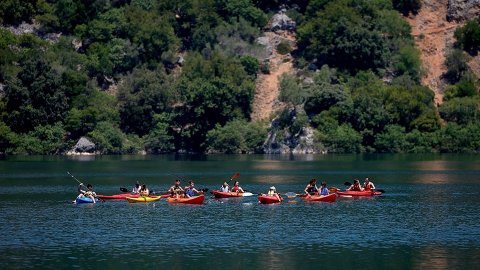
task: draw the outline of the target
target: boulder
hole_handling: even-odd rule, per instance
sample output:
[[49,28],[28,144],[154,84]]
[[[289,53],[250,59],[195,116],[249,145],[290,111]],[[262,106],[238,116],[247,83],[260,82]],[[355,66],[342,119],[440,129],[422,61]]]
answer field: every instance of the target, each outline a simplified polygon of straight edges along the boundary
[[85,137],[81,137],[77,143],[71,150],[67,152],[67,155],[75,155],[90,154],[94,154],[96,149],[96,145],[87,138]]
[[271,20],[270,27],[271,31],[277,31],[281,30],[294,31],[296,28],[296,22],[290,18],[285,14],[283,10],[273,16]]

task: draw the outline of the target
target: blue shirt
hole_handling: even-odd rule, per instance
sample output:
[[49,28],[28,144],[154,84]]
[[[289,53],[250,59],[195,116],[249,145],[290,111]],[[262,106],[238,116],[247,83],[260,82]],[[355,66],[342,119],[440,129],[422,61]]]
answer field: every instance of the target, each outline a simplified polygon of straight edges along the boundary
[[324,187],[325,188],[321,188],[320,195],[329,195],[329,191],[328,188]]
[[187,190],[186,188],[185,194],[191,197],[191,196],[195,196],[195,194],[193,190],[194,189],[189,188]]

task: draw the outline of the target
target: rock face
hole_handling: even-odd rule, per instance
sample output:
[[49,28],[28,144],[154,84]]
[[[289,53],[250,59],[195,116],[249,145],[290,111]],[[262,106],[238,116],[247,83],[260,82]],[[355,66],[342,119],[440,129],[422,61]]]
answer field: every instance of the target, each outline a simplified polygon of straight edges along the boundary
[[270,22],[270,30],[276,32],[274,31],[284,30],[291,31],[295,30],[296,26],[296,22],[290,18],[285,14],[285,10],[281,10],[281,11],[273,16]]
[[450,21],[463,21],[467,20],[472,19],[480,14],[480,0],[448,0],[448,6],[447,19]]
[[81,137],[77,143],[71,150],[67,152],[67,155],[89,155],[96,154],[96,145],[88,139],[85,137]]
[[[271,126],[272,128],[267,137],[264,143],[263,149],[266,154],[307,154],[326,153],[325,149],[320,144],[315,142],[314,129],[310,127],[303,127],[297,134],[293,134],[288,131],[288,129],[278,129],[279,121],[276,117],[272,122]],[[293,109],[290,113],[291,120],[294,121],[295,117],[295,112]]]

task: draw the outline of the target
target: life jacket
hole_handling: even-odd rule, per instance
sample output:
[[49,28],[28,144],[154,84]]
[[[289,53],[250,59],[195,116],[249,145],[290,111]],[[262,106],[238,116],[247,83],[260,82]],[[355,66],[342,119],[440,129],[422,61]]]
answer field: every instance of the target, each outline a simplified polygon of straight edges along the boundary
[[310,193],[314,193],[318,192],[317,188],[314,188],[316,187],[311,185],[307,188],[307,192]]
[[329,192],[328,188],[324,187],[325,188],[321,188],[320,196],[321,195],[328,195],[329,193]]
[[141,196],[145,197],[149,195],[149,194],[148,190],[140,190],[140,196]]
[[86,191],[82,194],[86,197],[93,196],[94,194],[94,192],[92,191]]
[[234,186],[231,191],[234,192],[235,192],[239,191],[239,187],[238,186]]
[[182,191],[181,187],[179,186],[174,186],[173,191],[174,194],[180,194]]
[[364,185],[364,189],[367,191],[371,190],[372,188],[372,186],[370,182],[369,183]]
[[267,194],[271,196],[275,194],[275,191],[273,190],[269,190]]
[[350,190],[355,191],[361,191],[361,187],[358,183],[358,185],[354,185],[352,189]]

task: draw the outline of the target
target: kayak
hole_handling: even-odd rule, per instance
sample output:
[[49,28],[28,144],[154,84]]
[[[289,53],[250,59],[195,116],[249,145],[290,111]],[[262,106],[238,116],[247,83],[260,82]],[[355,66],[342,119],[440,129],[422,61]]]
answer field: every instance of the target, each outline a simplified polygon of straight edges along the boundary
[[340,196],[351,196],[355,197],[355,196],[359,197],[364,196],[368,196],[381,195],[382,193],[383,192],[375,191],[337,191],[337,193],[336,194]]
[[179,198],[171,197],[167,198],[167,202],[170,203],[192,204],[203,204],[205,197],[204,195],[198,195],[200,196],[186,197],[177,197]]
[[161,196],[152,196],[146,197],[138,196],[136,197],[126,197],[126,200],[130,203],[141,203],[152,202],[157,201],[161,199]]
[[243,192],[245,193],[237,192],[224,192],[217,190],[213,190],[211,193],[213,194],[215,198],[231,198],[240,197],[253,196],[253,193],[249,192]]
[[83,204],[94,203],[99,200],[93,200],[89,197],[77,197],[75,200],[75,204]]
[[268,204],[279,203],[283,200],[281,196],[279,196],[279,198],[276,196],[261,194],[258,198],[259,202],[263,204]]
[[97,199],[98,198],[102,200],[123,200],[127,198],[127,197],[136,198],[137,198],[141,195],[137,194],[123,193],[125,194],[104,195],[97,195]]
[[337,195],[336,193],[332,193],[328,195],[314,195],[306,196],[305,195],[304,200],[309,201],[329,202],[335,202],[337,197]]

